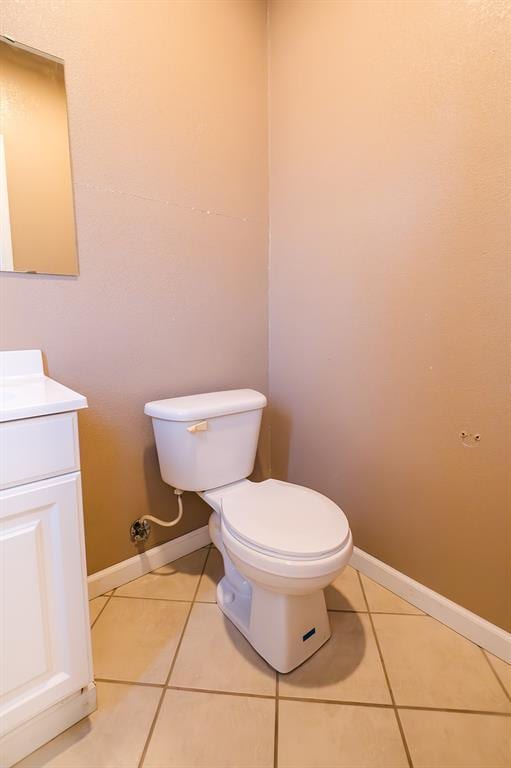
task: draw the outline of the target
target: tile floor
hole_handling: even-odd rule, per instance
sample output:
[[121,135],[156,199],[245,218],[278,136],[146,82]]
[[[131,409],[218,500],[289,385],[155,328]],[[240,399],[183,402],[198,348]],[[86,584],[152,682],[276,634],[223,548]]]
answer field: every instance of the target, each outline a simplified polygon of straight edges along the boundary
[[511,667],[510,667],[349,567],[326,594],[332,627],[332,639],[314,656],[291,674],[277,676],[215,606],[215,586],[222,573],[222,561],[215,548],[205,548],[90,602],[94,659],[99,701],[98,710],[17,765],[22,768],[294,768],[511,768]]

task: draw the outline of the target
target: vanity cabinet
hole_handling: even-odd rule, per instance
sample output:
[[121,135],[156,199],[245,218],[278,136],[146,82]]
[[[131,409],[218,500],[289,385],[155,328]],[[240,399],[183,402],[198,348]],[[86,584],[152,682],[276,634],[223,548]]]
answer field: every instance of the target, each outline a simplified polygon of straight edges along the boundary
[[54,414],[7,420],[0,423],[0,621],[0,764],[11,765],[96,708],[92,669],[84,540],[77,411],[67,411]]

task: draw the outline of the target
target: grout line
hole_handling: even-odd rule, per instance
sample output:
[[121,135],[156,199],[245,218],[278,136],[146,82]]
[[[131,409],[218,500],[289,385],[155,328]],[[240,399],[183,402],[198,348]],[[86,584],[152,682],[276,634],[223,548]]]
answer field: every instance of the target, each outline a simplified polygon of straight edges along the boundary
[[406,710],[430,712],[455,713],[460,714],[488,715],[489,716],[501,716],[507,718],[511,718],[511,712],[503,712],[487,710],[476,710],[456,708],[439,708],[422,706],[406,705],[398,705],[397,708],[401,710]]
[[394,709],[430,712],[436,712],[462,714],[486,715],[493,716],[498,715],[507,718],[511,718],[511,713],[492,711],[476,710],[452,708],[440,708],[423,706],[405,705],[398,705],[360,701],[310,698],[280,695],[279,700],[292,702],[297,701],[302,703],[323,704],[329,704],[339,706],[348,706],[396,710]]
[[92,631],[92,629],[95,625],[107,606],[112,598],[115,590],[113,590],[108,596],[106,601],[102,608],[100,610],[98,614],[90,626],[90,631]]
[[120,684],[127,685],[132,685],[144,687],[159,688],[161,689],[165,687],[163,683],[151,683],[139,681],[122,680],[113,678],[109,678],[95,677],[94,680],[95,682]]
[[391,698],[398,726],[401,736],[409,767],[409,768],[413,768],[413,763],[406,739],[404,730],[398,710],[396,706],[395,698],[392,689],[389,676],[386,668],[380,644],[378,639],[366,594],[361,576],[359,571],[357,571],[359,581],[368,612],[368,616],[378,651],[383,670]]
[[366,702],[349,700],[323,699],[281,695],[279,699],[281,701],[287,701],[291,702],[296,701],[303,703],[328,704],[348,706],[369,707],[383,709],[394,709],[394,705],[390,704],[370,702]]
[[193,598],[188,599],[166,598],[159,598],[154,597],[144,596],[123,595],[117,594],[118,595],[111,595],[117,599],[120,599],[149,600],[163,602],[168,602],[187,603],[191,604],[193,602]]
[[378,615],[384,615],[407,616],[414,616],[423,617],[428,614],[423,613],[421,614],[416,612],[388,611],[375,611],[351,609],[340,609],[330,608],[329,609],[327,605],[327,611],[337,613],[337,612],[344,613],[354,613],[361,614],[365,615],[370,613]]
[[165,682],[165,686],[162,691],[144,746],[142,752],[137,768],[142,768],[156,724],[157,720],[159,716],[169,681],[177,659],[186,630],[188,624],[195,599],[199,588],[200,582],[208,561],[211,550],[209,548],[203,563],[199,579],[198,579],[183,627]]
[[[104,678],[96,677],[94,682],[119,684],[129,686],[146,687],[202,693],[269,700],[285,701],[318,704],[325,704],[386,709],[394,709],[394,704],[336,699],[327,699],[281,695],[278,692],[276,696],[236,691],[223,691],[214,689],[196,688],[160,683],[150,683],[138,681],[131,681],[112,678]],[[430,712],[500,716],[511,719],[511,712],[504,712],[488,710],[477,710],[457,708],[433,707],[414,705],[396,705],[399,710],[406,710]]]
[[194,604],[205,605],[217,605],[217,603],[216,601],[206,600],[202,600],[196,599],[195,601],[194,599]]
[[428,617],[429,618],[433,618],[428,614],[424,612],[420,613],[416,612],[394,611],[385,611],[373,610],[367,612],[373,615],[382,615],[405,616],[412,616],[420,618]]
[[[201,693],[268,700],[283,701],[317,704],[325,704],[383,709],[395,709],[394,704],[338,699],[326,699],[283,695],[279,694],[275,696],[269,695],[235,691],[224,691],[213,689],[197,688],[159,683],[151,683],[130,681],[111,678],[101,678],[97,677],[94,682],[119,684],[129,686],[147,687],[190,692],[195,693]],[[511,718],[511,712],[504,712],[488,710],[476,710],[457,708],[432,707],[416,705],[396,705],[397,709],[416,711],[497,716]]]
[[278,768],[278,758],[279,736],[279,674],[280,673],[276,672],[276,678],[275,701],[275,713],[274,736],[274,759],[273,768]]
[[511,696],[493,665],[489,657],[482,647],[478,646],[480,649],[490,668],[495,676],[503,691],[507,699],[511,701]]
[[292,696],[281,695],[279,699],[281,701],[287,701],[291,702],[296,701],[303,703],[328,704],[348,706],[369,707],[383,709],[389,709],[393,710],[395,708],[393,704],[345,700],[327,699]]
[[[137,595],[114,594],[115,590],[108,597],[108,601],[113,597],[120,599],[150,600],[163,602],[194,603],[216,605],[216,601],[206,600],[200,600],[192,598],[187,599],[175,598],[157,597]],[[372,613],[380,615],[415,616],[423,617],[428,614],[384,611],[372,611]],[[366,610],[327,608],[327,611],[333,613],[354,613],[366,615],[370,612]],[[100,613],[107,607],[105,602],[105,606],[101,609]],[[199,582],[202,575],[199,576]],[[100,614],[97,615],[96,621]]]
[[254,698],[268,700],[275,700],[275,696],[262,694],[232,691],[225,691],[212,689],[198,688],[168,684],[166,687],[168,690],[172,690],[201,693],[239,697]]
[[199,590],[203,575],[205,574],[207,564],[209,560],[212,550],[212,545],[210,544],[206,550],[206,556],[204,560],[199,578],[195,589],[192,598],[192,606],[196,601],[197,595]]
[[[200,688],[160,683],[148,683],[106,678],[95,678],[96,682],[109,683],[116,683],[126,685],[159,688],[197,693],[201,693],[268,700],[285,701],[318,704],[325,704],[386,709],[393,709],[417,711],[498,716],[511,718],[511,712],[505,712],[489,710],[478,710],[459,708],[433,707],[417,705],[397,705],[386,703],[337,699],[324,699],[316,697],[304,697],[283,695],[279,693],[279,680],[277,680],[276,695],[251,693],[238,691],[225,691],[214,689]],[[276,720],[276,729],[278,732],[278,725]]]
[[329,608],[327,604],[327,612],[338,613],[359,613],[366,614],[369,612],[366,610],[357,610],[353,608],[338,609],[334,608]]

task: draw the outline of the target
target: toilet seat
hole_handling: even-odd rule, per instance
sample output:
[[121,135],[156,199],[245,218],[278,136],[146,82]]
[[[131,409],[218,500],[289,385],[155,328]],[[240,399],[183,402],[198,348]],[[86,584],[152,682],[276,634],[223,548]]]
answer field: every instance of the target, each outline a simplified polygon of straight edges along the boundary
[[237,490],[223,497],[221,507],[222,528],[229,534],[228,538],[236,540],[242,547],[268,558],[305,562],[329,559],[345,547],[351,537],[348,522],[343,512],[332,500],[309,488],[271,479],[257,484],[244,484]]
[[318,579],[328,584],[335,576],[349,561],[353,548],[353,540],[350,532],[343,546],[332,554],[323,557],[303,559],[279,557],[274,553],[269,554],[244,543],[230,533],[222,520],[221,525],[221,539],[226,551],[238,570],[244,573],[251,578],[275,587],[276,591],[291,593],[295,590],[298,583],[307,581],[310,585]]

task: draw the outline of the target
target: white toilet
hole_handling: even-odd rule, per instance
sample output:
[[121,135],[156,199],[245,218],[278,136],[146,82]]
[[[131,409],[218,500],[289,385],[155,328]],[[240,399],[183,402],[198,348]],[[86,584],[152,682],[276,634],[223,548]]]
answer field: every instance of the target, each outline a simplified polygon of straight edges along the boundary
[[214,510],[209,521],[210,537],[223,556],[225,573],[217,588],[217,601],[220,608],[268,663],[280,672],[289,672],[318,650],[331,636],[323,589],[339,575],[349,561],[353,548],[352,537],[346,517],[340,508],[325,496],[308,488],[271,479],[257,484],[246,479],[253,470],[263,407],[267,404],[265,396],[249,388],[167,399],[146,404],[145,413],[152,417],[162,479],[177,489],[197,492]]

